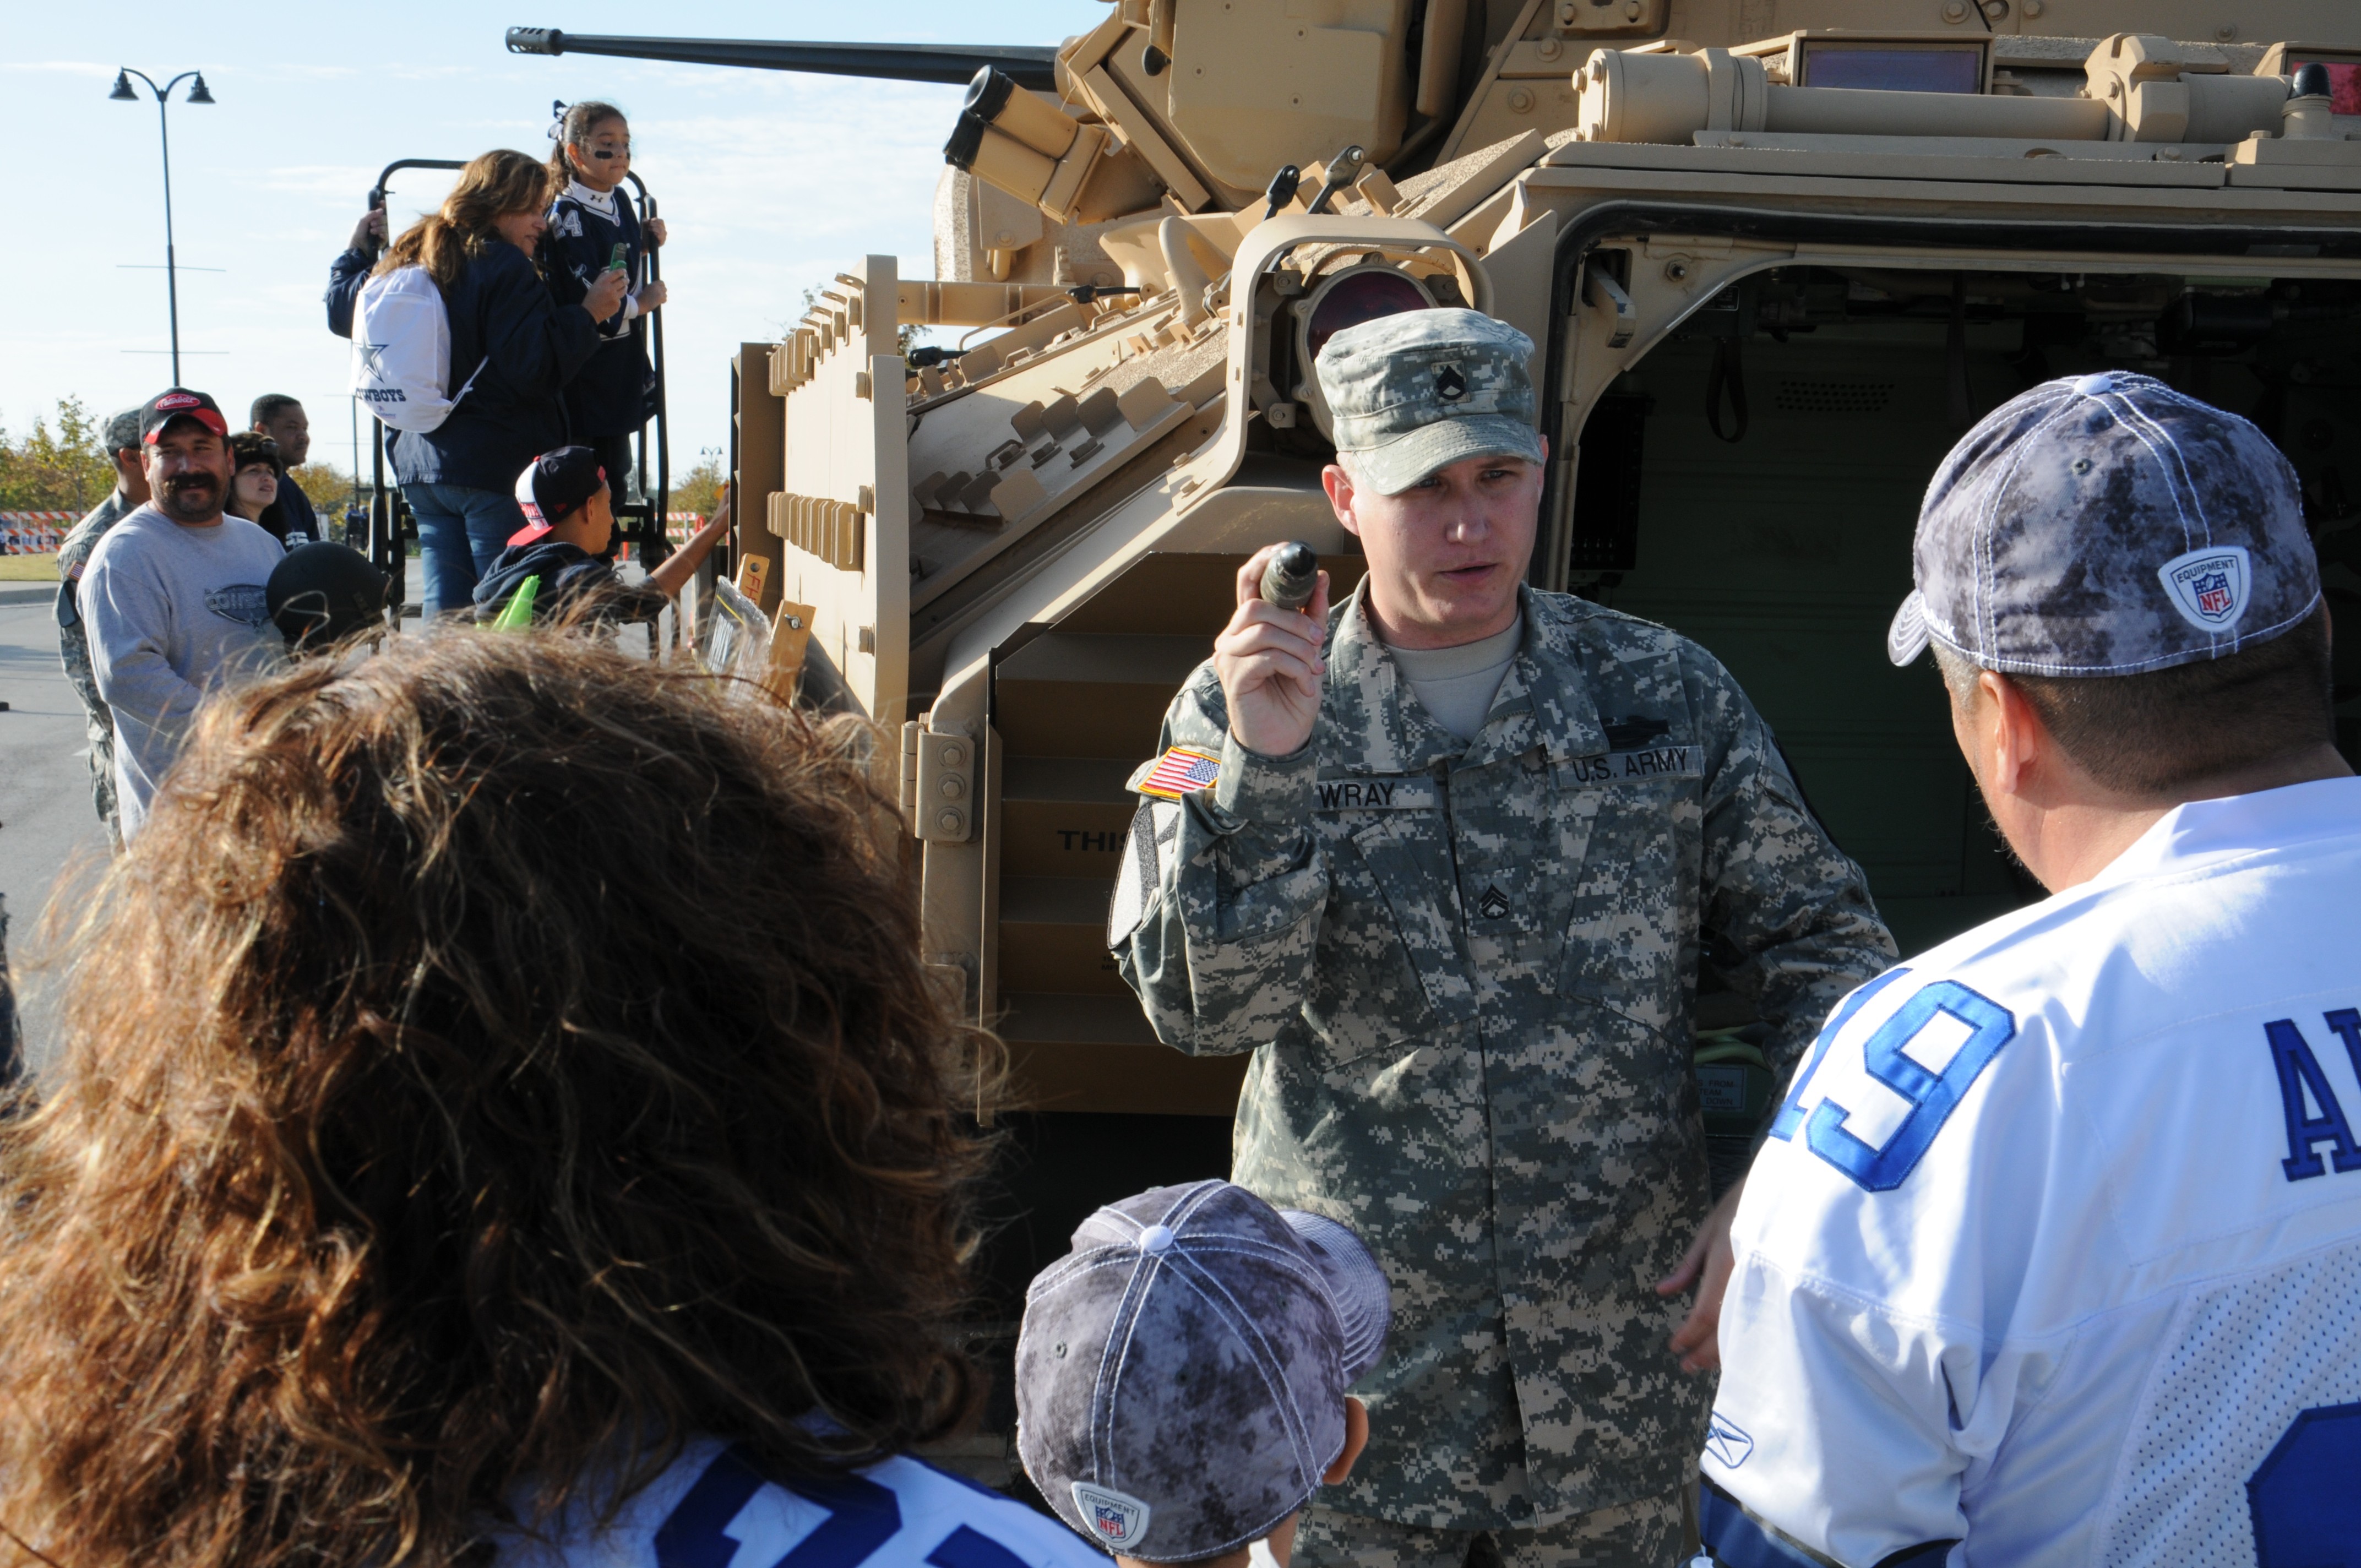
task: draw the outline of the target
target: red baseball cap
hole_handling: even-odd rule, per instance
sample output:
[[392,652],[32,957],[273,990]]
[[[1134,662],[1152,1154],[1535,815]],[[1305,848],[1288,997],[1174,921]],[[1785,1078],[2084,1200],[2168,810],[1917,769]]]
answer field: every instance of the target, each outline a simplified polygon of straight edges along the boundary
[[506,541],[511,547],[533,543],[606,488],[606,477],[593,448],[578,444],[561,447],[538,457],[521,473],[514,491],[528,522]]
[[226,438],[229,433],[226,421],[214,400],[207,394],[176,387],[158,394],[144,403],[139,411],[141,441],[152,445],[174,419],[192,418],[216,434]]

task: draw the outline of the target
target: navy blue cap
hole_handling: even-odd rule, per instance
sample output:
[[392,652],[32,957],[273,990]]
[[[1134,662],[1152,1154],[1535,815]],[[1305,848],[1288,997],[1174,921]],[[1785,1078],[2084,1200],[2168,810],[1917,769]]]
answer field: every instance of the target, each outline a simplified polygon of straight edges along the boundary
[[516,498],[528,521],[527,526],[511,536],[507,543],[512,546],[532,543],[592,499],[608,482],[594,449],[579,444],[557,448],[538,457],[521,473],[515,488]]

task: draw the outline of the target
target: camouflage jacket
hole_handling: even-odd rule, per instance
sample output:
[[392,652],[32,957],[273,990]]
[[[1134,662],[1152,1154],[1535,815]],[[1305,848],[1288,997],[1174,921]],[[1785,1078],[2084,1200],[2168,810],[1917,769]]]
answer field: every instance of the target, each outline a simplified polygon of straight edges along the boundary
[[1329,1213],[1366,1237],[1389,1273],[1396,1315],[1386,1359],[1359,1389],[1374,1418],[1370,1450],[1327,1502],[1345,1510],[1441,1529],[1540,1526],[1691,1483],[1710,1400],[1711,1380],[1681,1373],[1666,1343],[1686,1304],[1655,1296],[1709,1208],[1691,1025],[1701,940],[1716,937],[1726,979],[1754,998],[1784,1076],[1837,1000],[1895,956],[1856,868],[1808,815],[1765,726],[1729,674],[1697,645],[1666,630],[1564,596],[1524,593],[1524,641],[1476,739],[1463,744],[1422,710],[1354,596],[1331,619],[1324,707],[1311,741],[1285,759],[1249,754],[1227,736],[1223,694],[1209,662],[1169,708],[1163,742],[1219,754],[1215,786],[1142,806],[1126,870],[1141,889],[1109,924],[1119,964],[1163,1040],[1193,1055],[1256,1050],[1237,1115],[1233,1178],[1276,1204]]
[[62,662],[67,674],[82,702],[94,734],[103,726],[111,736],[111,718],[99,692],[92,668],[85,629],[75,598],[79,578],[97,543],[116,521],[137,508],[119,487],[75,524],[61,543],[56,560],[61,583],[57,609]]

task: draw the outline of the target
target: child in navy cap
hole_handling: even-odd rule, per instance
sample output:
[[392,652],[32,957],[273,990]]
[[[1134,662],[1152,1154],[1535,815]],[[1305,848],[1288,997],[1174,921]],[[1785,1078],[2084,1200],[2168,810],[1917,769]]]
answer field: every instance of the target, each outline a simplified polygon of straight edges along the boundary
[[1346,1390],[1378,1362],[1390,1320],[1389,1282],[1353,1232],[1323,1215],[1278,1211],[1241,1187],[1214,1180],[1150,1191],[1098,1211],[1074,1233],[1073,1250],[1030,1286],[1016,1360],[1019,1454],[1028,1475],[1060,1519],[1125,1563],[1289,1562],[1298,1515],[1322,1486],[1342,1483],[1368,1438],[1367,1409]]
[[613,521],[609,480],[592,447],[569,444],[537,457],[518,477],[515,495],[527,520],[477,584],[473,598],[477,619],[490,621],[530,583],[534,591],[528,602],[535,622],[576,612],[619,623],[654,620],[728,529],[732,506],[727,487],[712,518],[686,544],[655,566],[640,585],[625,585],[604,556],[612,541]]

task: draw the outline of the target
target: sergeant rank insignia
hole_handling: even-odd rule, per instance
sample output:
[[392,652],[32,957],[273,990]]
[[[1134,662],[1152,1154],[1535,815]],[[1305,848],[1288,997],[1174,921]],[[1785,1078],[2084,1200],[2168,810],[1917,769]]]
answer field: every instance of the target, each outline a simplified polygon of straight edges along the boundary
[[1177,746],[1170,749],[1133,787],[1138,793],[1177,801],[1192,793],[1215,786],[1221,771],[1219,756],[1192,748]]

